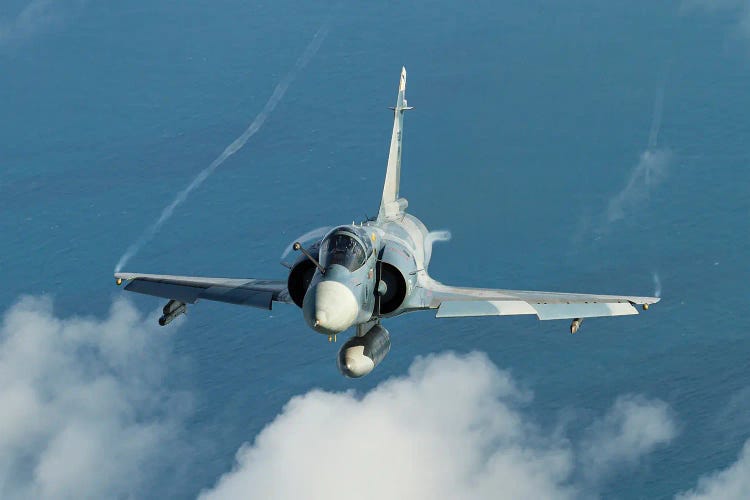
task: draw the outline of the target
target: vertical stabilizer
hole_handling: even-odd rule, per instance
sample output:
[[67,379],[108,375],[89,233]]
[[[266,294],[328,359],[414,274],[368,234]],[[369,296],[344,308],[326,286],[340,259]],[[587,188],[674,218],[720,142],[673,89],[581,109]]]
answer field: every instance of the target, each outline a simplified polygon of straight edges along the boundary
[[387,169],[378,219],[385,220],[398,218],[404,213],[408,205],[407,200],[399,197],[403,123],[404,112],[412,108],[408,106],[405,98],[406,76],[406,70],[402,66],[397,102],[394,108],[394,122],[387,165]]

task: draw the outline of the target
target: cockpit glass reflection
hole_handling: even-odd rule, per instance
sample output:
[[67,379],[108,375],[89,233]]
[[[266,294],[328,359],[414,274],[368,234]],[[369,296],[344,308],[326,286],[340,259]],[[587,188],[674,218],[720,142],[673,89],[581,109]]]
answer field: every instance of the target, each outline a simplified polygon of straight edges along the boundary
[[361,244],[355,238],[345,233],[338,233],[332,235],[325,239],[321,246],[320,252],[321,264],[326,268],[334,263],[343,266],[352,271],[364,265],[366,259],[365,252]]

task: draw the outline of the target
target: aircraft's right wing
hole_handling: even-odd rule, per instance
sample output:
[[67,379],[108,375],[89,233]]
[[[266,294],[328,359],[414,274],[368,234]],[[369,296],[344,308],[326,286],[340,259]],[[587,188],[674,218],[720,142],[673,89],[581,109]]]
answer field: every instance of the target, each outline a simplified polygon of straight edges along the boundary
[[642,305],[644,309],[660,300],[656,297],[621,296],[548,292],[467,288],[447,286],[430,280],[425,286],[425,296],[428,308],[437,310],[437,317],[493,316],[535,314],[540,320],[571,319],[639,314],[634,305]]
[[270,309],[272,301],[285,302],[291,302],[287,289],[287,281],[275,280],[216,278],[163,275],[128,273],[115,273],[116,282],[128,281],[125,290],[179,301],[192,304],[201,299],[224,302],[234,304]]

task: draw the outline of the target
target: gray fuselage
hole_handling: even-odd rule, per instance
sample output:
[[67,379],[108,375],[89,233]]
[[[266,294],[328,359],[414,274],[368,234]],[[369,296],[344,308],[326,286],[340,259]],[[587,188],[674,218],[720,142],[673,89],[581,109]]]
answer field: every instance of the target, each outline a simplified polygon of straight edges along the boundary
[[[425,275],[431,254],[431,248],[426,227],[419,219],[408,213],[395,220],[373,221],[337,227],[329,232],[312,250],[311,254],[316,255],[325,271],[316,270],[304,295],[303,314],[308,325],[316,331],[328,335],[334,335],[356,325],[361,325],[382,317],[389,317],[425,307],[421,300],[415,300],[413,292],[417,286],[420,275]],[[297,264],[304,262],[302,257]]]

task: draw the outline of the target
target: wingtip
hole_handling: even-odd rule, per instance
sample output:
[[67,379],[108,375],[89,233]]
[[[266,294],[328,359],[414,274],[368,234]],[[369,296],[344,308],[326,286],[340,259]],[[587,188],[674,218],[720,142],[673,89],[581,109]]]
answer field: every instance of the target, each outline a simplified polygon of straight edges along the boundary
[[658,303],[661,299],[660,297],[649,297],[641,303],[641,307],[644,311],[648,311],[651,305]]
[[645,311],[647,311],[651,305],[658,303],[662,299],[659,297],[633,297],[633,300],[629,300],[630,304],[634,307],[638,306]]

